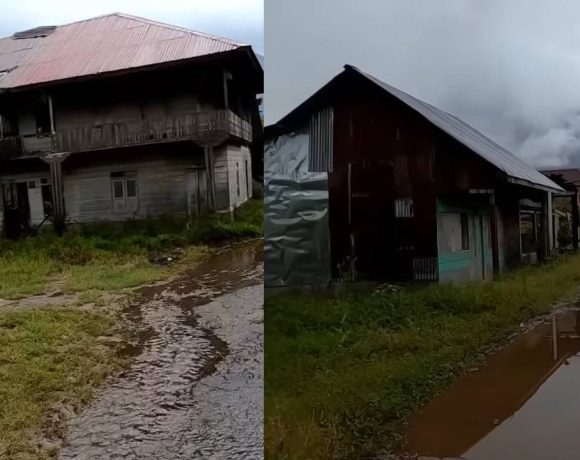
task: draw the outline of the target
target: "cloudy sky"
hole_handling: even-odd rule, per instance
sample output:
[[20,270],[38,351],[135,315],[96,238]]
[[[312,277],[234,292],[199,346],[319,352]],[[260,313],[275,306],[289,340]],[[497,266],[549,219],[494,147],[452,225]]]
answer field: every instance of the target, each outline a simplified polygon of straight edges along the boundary
[[276,121],[341,70],[344,63],[352,64],[388,83],[459,116],[519,156],[538,167],[569,165],[580,167],[580,2],[571,0],[438,0],[317,0],[266,0],[266,123]]
[[42,25],[55,25],[67,23],[113,12],[122,12],[230,38],[240,42],[252,44],[257,53],[263,53],[263,0],[100,0],[96,1],[74,0],[0,0],[0,36],[8,36],[17,31]]

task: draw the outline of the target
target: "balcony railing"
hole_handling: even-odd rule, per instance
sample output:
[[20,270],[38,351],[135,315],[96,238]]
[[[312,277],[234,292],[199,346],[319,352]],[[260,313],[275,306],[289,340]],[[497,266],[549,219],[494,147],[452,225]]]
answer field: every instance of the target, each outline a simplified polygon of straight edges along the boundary
[[153,120],[146,120],[135,122],[104,124],[97,126],[84,126],[63,130],[57,130],[52,140],[48,137],[42,138],[43,143],[38,145],[23,141],[21,137],[6,138],[0,141],[0,156],[16,157],[49,152],[76,152],[135,145],[140,145],[173,141],[190,140],[203,145],[216,145],[231,137],[251,142],[252,138],[252,129],[250,124],[231,111],[226,109],[198,112]]
[[203,144],[213,144],[222,142],[230,137],[234,137],[251,142],[252,136],[251,125],[229,110],[213,110],[215,111],[200,112],[182,115],[155,120],[146,120],[135,122],[108,124],[97,126],[85,126],[72,129],[57,131],[55,138],[55,150],[61,152],[71,152],[115,147],[120,146],[137,145],[169,141],[190,140]]
[[0,158],[9,158],[19,156],[23,153],[22,144],[22,139],[19,137],[7,137],[9,138],[0,139]]

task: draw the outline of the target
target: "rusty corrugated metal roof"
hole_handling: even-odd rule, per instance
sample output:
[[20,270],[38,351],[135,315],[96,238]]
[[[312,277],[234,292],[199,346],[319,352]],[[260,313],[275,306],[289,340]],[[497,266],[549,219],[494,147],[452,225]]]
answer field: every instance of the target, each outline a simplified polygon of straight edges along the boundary
[[357,78],[363,78],[395,97],[422,116],[433,125],[462,144],[515,181],[522,181],[525,185],[536,186],[552,190],[562,191],[563,189],[543,174],[456,116],[412,96],[398,89],[391,86],[351,65],[344,65],[345,70],[275,124],[265,128],[265,134],[267,138],[295,128],[296,123],[303,122],[304,118],[325,105],[332,105],[336,92],[336,86],[339,79],[354,75]]
[[0,90],[39,84],[72,78],[111,72],[187,59],[234,50],[244,45],[227,39],[120,13],[106,15],[57,27],[49,36],[19,39],[12,37],[0,39],[0,74],[7,72],[0,80]]

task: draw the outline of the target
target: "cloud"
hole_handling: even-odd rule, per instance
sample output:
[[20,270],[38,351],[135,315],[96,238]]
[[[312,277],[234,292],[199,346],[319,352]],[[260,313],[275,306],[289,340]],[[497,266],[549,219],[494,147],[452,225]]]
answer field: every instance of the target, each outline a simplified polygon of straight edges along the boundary
[[580,2],[571,1],[487,0],[483,2],[468,0],[431,1],[427,0],[367,0],[360,2],[321,0],[315,3],[305,0],[269,0],[266,4],[266,116],[268,124],[275,121],[341,70],[343,64],[350,63],[397,87],[459,116],[516,154],[537,166],[580,165],[580,134],[577,128],[580,103]]
[[263,52],[263,0],[165,0],[161,1],[143,0],[102,0],[95,2],[72,0],[55,0],[50,2],[42,0],[0,0],[0,36],[8,36],[16,31],[43,25],[59,25],[114,12],[122,12],[222,36],[253,45],[256,51]]

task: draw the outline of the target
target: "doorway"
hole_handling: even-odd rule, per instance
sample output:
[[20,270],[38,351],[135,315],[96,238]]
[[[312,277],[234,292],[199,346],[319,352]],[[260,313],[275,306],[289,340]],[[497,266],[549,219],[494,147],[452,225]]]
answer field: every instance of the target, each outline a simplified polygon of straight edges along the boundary
[[30,206],[28,194],[28,182],[20,182],[16,183],[2,184],[2,196],[4,212],[4,222],[5,236],[10,239],[14,239],[30,232],[31,227],[30,218]]

